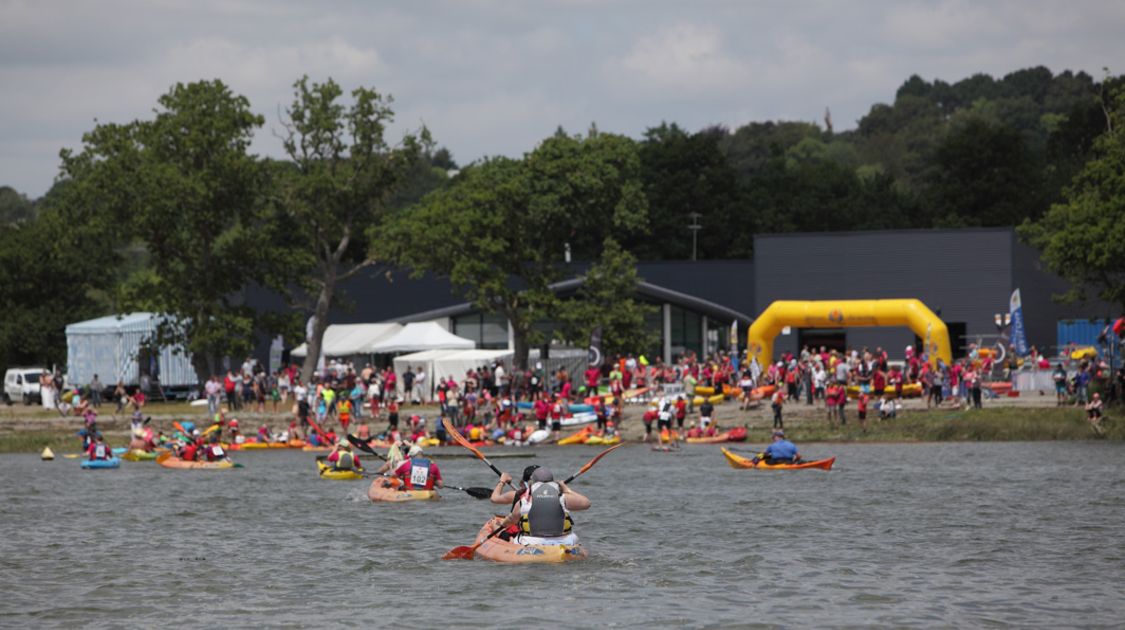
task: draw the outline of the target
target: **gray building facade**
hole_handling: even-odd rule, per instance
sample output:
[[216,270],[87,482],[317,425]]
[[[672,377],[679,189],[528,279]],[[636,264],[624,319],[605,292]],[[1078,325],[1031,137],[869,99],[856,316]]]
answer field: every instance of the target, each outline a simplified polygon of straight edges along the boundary
[[[918,298],[931,308],[948,325],[955,358],[963,354],[968,343],[995,343],[998,331],[993,317],[1007,312],[1011,292],[1020,288],[1028,342],[1045,352],[1054,352],[1059,319],[1105,317],[1112,315],[1113,307],[1100,303],[1066,305],[1055,302],[1051,296],[1068,290],[1068,282],[1044,270],[1036,250],[1020,242],[1013,228],[985,228],[975,229],[881,231],[760,235],[755,238],[755,315],[777,300],[808,300]],[[917,343],[914,334],[905,328],[855,328],[834,330],[794,330],[775,339],[774,354],[800,350],[801,345],[883,348],[894,358],[902,358],[905,346]]]

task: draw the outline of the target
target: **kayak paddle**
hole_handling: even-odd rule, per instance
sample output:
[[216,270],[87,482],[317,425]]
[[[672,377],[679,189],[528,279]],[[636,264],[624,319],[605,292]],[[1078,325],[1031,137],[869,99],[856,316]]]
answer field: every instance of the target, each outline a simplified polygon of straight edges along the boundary
[[[471,451],[474,455],[485,463],[499,476],[503,474],[496,466],[492,464],[480,450],[476,448],[462,435],[458,431],[447,418],[443,418],[442,422],[447,433],[453,437],[457,443]],[[509,483],[508,486],[517,489]]]
[[[461,546],[453,548],[442,557],[443,560],[460,559],[467,560],[471,560],[475,557],[475,552],[482,544],[500,533],[505,527],[498,527],[482,540],[471,546]],[[587,471],[606,455],[624,444],[617,444],[601,452],[592,459],[574,474],[567,478],[563,483],[568,484],[576,478]],[[448,432],[450,427],[446,427]]]
[[349,442],[350,443],[357,448],[367,453],[375,456],[385,461],[388,459],[376,451],[368,444],[357,437],[349,434],[346,437]]

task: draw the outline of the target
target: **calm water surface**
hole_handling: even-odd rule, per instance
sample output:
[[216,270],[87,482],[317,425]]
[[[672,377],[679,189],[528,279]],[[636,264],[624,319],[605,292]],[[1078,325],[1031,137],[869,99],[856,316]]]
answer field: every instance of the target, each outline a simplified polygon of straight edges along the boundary
[[[669,455],[630,445],[611,454],[574,484],[595,503],[590,511],[576,515],[578,533],[592,552],[589,561],[559,566],[505,566],[482,561],[440,561],[449,548],[470,543],[494,507],[452,490],[439,503],[371,504],[365,497],[366,483],[318,480],[311,453],[295,451],[236,453],[245,469],[222,472],[172,471],[150,463],[125,462],[117,471],[82,471],[75,460],[40,461],[34,456],[1,456],[0,627],[149,626],[180,621],[194,625],[485,627],[723,627],[743,625],[1020,626],[1125,626],[1125,445],[1099,443],[1008,443],[1004,444],[806,445],[807,456],[837,455],[835,471],[770,472],[730,470],[715,446],[697,446]],[[535,459],[496,460],[515,475],[531,461],[569,475],[597,452],[594,447],[540,448]],[[480,461],[438,459],[448,483],[490,486],[496,477]]]

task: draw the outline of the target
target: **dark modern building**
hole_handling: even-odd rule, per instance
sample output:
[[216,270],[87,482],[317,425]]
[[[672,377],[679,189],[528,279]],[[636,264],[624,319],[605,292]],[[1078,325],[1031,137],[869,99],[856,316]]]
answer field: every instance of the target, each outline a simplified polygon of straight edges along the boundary
[[[661,340],[649,353],[669,359],[689,350],[701,353],[728,347],[730,324],[738,321],[740,346],[745,344],[747,325],[774,300],[802,300],[918,298],[939,315],[948,325],[955,357],[971,342],[994,343],[998,334],[994,315],[1006,313],[1011,292],[1020,288],[1028,342],[1053,353],[1061,321],[1103,319],[1120,315],[1112,306],[1100,303],[1062,305],[1051,298],[1070,289],[1067,282],[1043,269],[1036,250],[1020,242],[1012,228],[915,230],[759,235],[755,240],[756,260],[686,261],[639,263],[641,281],[636,297],[657,307],[647,324]],[[415,279],[395,268],[375,267],[345,283],[343,306],[332,311],[330,323],[406,322],[436,320],[453,333],[476,341],[480,348],[507,348],[512,340],[504,317],[485,313],[463,301],[448,281],[428,275]],[[919,342],[906,328],[853,328],[849,329],[793,329],[775,340],[774,353],[797,349],[804,343],[837,347],[882,347],[900,358],[905,346]],[[554,286],[561,295],[577,289],[584,265],[569,267],[571,278]],[[274,297],[255,295],[249,301],[262,307],[284,308]],[[540,328],[550,333],[554,325],[543,321]],[[287,348],[304,340],[286,340]]]
[[[1036,250],[1020,241],[1012,228],[976,229],[927,230],[761,235],[755,238],[755,316],[776,300],[805,300],[919,298],[948,325],[954,356],[962,356],[968,343],[994,343],[998,334],[994,316],[1007,313],[1013,290],[1020,289],[1028,342],[1045,352],[1054,352],[1059,320],[1109,317],[1114,308],[1103,303],[1061,304],[1051,298],[1071,288],[1065,280],[1044,270]],[[895,356],[901,356],[905,346],[919,342],[906,328],[853,328],[849,329],[796,329],[775,339],[774,353],[797,350],[804,344],[838,347],[882,347]]]

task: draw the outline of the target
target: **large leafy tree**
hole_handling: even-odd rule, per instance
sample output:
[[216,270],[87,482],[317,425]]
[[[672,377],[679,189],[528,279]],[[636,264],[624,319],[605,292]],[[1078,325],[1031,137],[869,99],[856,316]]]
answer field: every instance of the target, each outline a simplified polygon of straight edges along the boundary
[[293,261],[310,270],[299,281],[311,299],[312,321],[307,334],[308,351],[302,369],[302,379],[308,382],[318,362],[329,310],[337,296],[337,285],[375,261],[366,234],[370,227],[383,219],[389,201],[416,169],[429,146],[428,131],[407,134],[393,147],[386,138],[386,128],[393,120],[392,100],[369,88],[357,88],[351,92],[351,104],[342,104],[343,90],[331,78],[323,83],[311,83],[305,76],[294,84],[295,99],[285,114],[283,144],[294,168],[282,175],[280,204],[301,232],[300,246],[293,251]]
[[1092,294],[1104,301],[1117,304],[1125,310],[1125,89],[1117,88],[1106,105],[1106,130],[1094,143],[1092,157],[1065,191],[1063,202],[1056,204],[1037,222],[1025,224],[1020,231],[1042,251],[1042,258],[1050,269],[1070,280],[1074,288],[1066,297],[1071,300],[1080,299]]
[[636,258],[621,247],[611,236],[604,239],[601,258],[585,272],[583,283],[573,296],[561,300],[556,310],[558,321],[562,324],[561,337],[576,346],[584,346],[597,326],[602,328],[602,349],[605,356],[646,353],[659,342],[659,337],[645,326],[645,315],[656,312],[658,307],[635,299],[637,285],[640,281],[636,267]]
[[287,257],[277,244],[276,222],[268,204],[263,201],[263,165],[247,152],[255,130],[264,120],[252,112],[247,98],[235,94],[219,80],[176,85],[160,97],[154,118],[122,124],[102,123],[83,136],[82,151],[62,150],[62,174],[71,181],[64,196],[69,207],[87,206],[96,209],[115,222],[114,235],[118,242],[135,244],[147,252],[147,266],[130,277],[118,293],[120,310],[150,310],[173,316],[161,327],[159,343],[185,345],[200,380],[217,371],[221,357],[250,351],[258,313],[238,300],[239,291],[249,283],[282,284]]
[[617,135],[593,133],[583,139],[557,133],[521,160],[490,158],[465,168],[447,188],[430,194],[415,209],[399,214],[380,237],[379,244],[392,259],[418,273],[429,271],[447,277],[467,299],[486,312],[503,314],[512,325],[516,366],[526,367],[529,345],[538,339],[533,325],[554,315],[557,300],[549,285],[562,277],[565,247],[571,246],[575,256],[596,258],[607,235],[644,229],[648,207],[639,181],[640,163],[634,142]]

